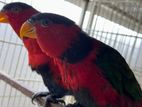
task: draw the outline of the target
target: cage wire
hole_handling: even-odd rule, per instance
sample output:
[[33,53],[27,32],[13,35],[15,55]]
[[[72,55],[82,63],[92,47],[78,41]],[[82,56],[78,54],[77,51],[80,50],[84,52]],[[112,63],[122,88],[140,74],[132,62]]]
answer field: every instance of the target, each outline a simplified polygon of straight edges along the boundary
[[[115,0],[89,0],[65,0],[65,2],[69,2],[76,5],[82,9],[80,16],[80,20],[79,24],[85,32],[86,32],[91,36],[114,48],[119,51],[126,60],[129,65],[133,71],[140,85],[142,86],[142,60],[142,27],[141,29],[142,21],[141,22],[142,14],[142,5],[141,0],[120,0],[119,2]],[[0,70],[8,74],[13,78],[14,78],[22,84],[29,86],[33,91],[37,91],[46,90],[41,79],[41,77],[34,72],[32,72],[28,64],[27,52],[22,43],[17,37],[17,36],[10,26],[11,25],[5,24],[0,24]],[[0,107],[36,107],[31,102],[31,100],[1,80],[0,81]],[[16,1],[14,0],[0,0],[0,10],[5,3]],[[33,4],[34,0],[28,1],[30,0],[18,0],[29,4]]]

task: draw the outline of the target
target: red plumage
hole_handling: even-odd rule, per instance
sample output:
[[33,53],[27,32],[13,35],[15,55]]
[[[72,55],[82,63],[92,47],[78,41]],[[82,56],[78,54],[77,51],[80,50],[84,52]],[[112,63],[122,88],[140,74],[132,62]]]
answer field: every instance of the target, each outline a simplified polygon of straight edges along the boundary
[[[114,104],[118,99],[117,98],[118,96],[116,92],[111,86],[105,79],[101,73],[101,71],[97,66],[92,63],[93,60],[95,60],[96,55],[99,48],[99,43],[94,42],[94,46],[95,50],[90,53],[87,58],[83,59],[80,63],[74,64],[65,63],[59,59],[56,59],[57,58],[62,54],[65,49],[69,48],[69,46],[73,40],[77,35],[80,31],[78,28],[78,27],[73,26],[69,28],[64,26],[65,25],[51,25],[46,32],[46,34],[43,33],[45,33],[44,30],[37,27],[37,33],[43,36],[38,36],[38,41],[40,45],[44,52],[45,52],[49,55],[54,57],[55,58],[56,62],[60,68],[61,73],[63,82],[64,82],[64,85],[70,89],[76,91],[81,88],[87,88],[87,89],[94,97],[94,99],[98,104],[105,105],[108,103]],[[105,88],[103,87],[106,87],[106,91],[101,91]],[[57,31],[56,32],[56,33],[53,32]],[[77,28],[78,30],[75,29]],[[59,30],[61,29],[62,31]],[[73,76],[70,75],[72,74]],[[64,33],[65,31],[65,35]],[[49,38],[48,36],[49,34]],[[94,83],[95,81],[95,85]]]
[[[29,64],[33,70],[35,70],[41,75],[43,79],[45,84],[48,88],[51,93],[51,94],[56,95],[56,97],[61,97],[65,95],[68,91],[65,89],[63,89],[62,82],[60,78],[61,78],[60,74],[57,72],[59,72],[59,68],[58,67],[54,62],[54,61],[51,57],[46,55],[40,48],[36,40],[36,39],[25,38],[21,41],[23,41],[24,45],[28,51],[28,54]],[[38,11],[29,5],[28,5],[24,3],[16,2],[12,2],[14,3],[10,3],[3,7],[2,11],[8,18],[8,22],[12,27],[19,37],[20,28],[24,21],[25,21],[31,16],[40,12]],[[59,96],[58,95],[59,93]]]
[[[71,48],[74,41],[78,38],[80,33],[82,32],[82,34],[86,36],[87,35],[83,33],[79,27],[75,25],[67,26],[63,24],[50,24],[46,27],[47,26],[42,27],[40,23],[36,23],[37,40],[43,52],[44,52],[48,55],[54,58],[59,67],[63,83],[66,88],[71,89],[76,93],[79,93],[82,89],[89,94],[89,97],[85,96],[82,92],[84,98],[79,97],[79,100],[85,99],[85,97],[90,98],[82,101],[85,101],[81,103],[87,107],[95,107],[96,104],[97,106],[98,107],[142,107],[142,96],[139,101],[135,101],[130,97],[126,95],[128,94],[120,95],[117,91],[112,85],[103,72],[104,72],[103,69],[98,66],[95,62],[97,59],[97,57],[100,53],[101,48],[106,45],[94,39],[89,37],[91,42],[92,48],[86,56],[78,62],[77,63],[73,63],[67,62],[68,58],[62,59],[61,57],[64,52]],[[89,104],[86,103],[93,99],[93,104],[89,103]],[[137,81],[136,80],[136,84],[138,84]],[[140,89],[139,85],[138,86]]]
[[[51,70],[51,71],[55,72],[57,71],[58,73],[58,69],[57,67],[54,63],[53,59],[45,54],[45,53],[42,52],[41,49],[38,44],[36,40],[37,39],[24,38],[23,41],[24,45],[28,51],[29,61],[29,66],[30,64],[32,68],[35,68],[39,66],[39,65],[43,65],[46,64],[50,66]],[[23,22],[27,20],[29,17],[35,14],[39,13],[37,10],[31,7],[31,8],[24,9],[23,11],[15,13],[13,11],[9,11],[11,10],[5,12],[5,13],[8,17],[9,22],[12,27],[19,37],[20,27],[22,26]],[[21,5],[21,4],[26,5],[27,5],[27,4],[16,2],[18,3],[13,3],[13,5],[14,7],[14,4]]]

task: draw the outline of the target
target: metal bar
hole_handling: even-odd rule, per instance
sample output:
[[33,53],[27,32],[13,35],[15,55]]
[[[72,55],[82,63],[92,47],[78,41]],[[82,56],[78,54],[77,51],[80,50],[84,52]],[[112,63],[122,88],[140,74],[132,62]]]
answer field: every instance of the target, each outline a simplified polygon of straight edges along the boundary
[[23,44],[16,43],[8,41],[0,40],[0,42],[9,44],[14,45],[18,46],[16,45],[20,46],[23,46]]
[[[3,43],[0,49],[0,59],[1,59],[3,47],[4,47],[4,43]],[[4,35],[6,35],[6,33],[8,29],[8,25],[5,26]],[[6,37],[7,36],[5,36],[1,39],[4,41],[5,41]]]
[[[15,77],[17,72],[18,64],[19,66],[20,56],[22,52],[22,50],[23,46],[22,48],[21,46],[20,51],[17,57],[18,57],[18,61],[17,62],[15,71],[13,77]],[[10,95],[11,97],[12,91],[14,91],[12,87],[10,90],[10,92],[9,97]],[[8,102],[11,102],[10,101],[10,97],[8,98]],[[7,107],[8,106],[9,107],[9,104],[11,103],[8,103]],[[16,43],[17,43],[17,42],[16,41]],[[16,92],[15,91],[15,93],[16,93]],[[15,99],[14,98],[14,100],[15,100]]]
[[[114,35],[118,35],[130,37],[135,37],[135,35],[128,35],[119,33],[109,32],[101,31],[99,30],[95,30],[97,31],[93,31],[95,32],[99,33],[98,32],[108,33]],[[136,37],[141,39],[142,39],[142,37]]]
[[85,5],[83,10],[82,11],[80,21],[79,26],[82,28],[85,16],[87,9],[89,5],[89,0],[85,0]]
[[98,5],[97,7],[97,1],[94,6],[93,4],[93,10],[90,16],[87,27],[88,31],[89,36],[90,35],[93,22],[95,14],[96,14],[97,9]]
[[[99,19],[99,15],[102,10],[100,3],[96,4],[99,5],[97,9],[97,17],[95,21],[94,30],[95,31],[96,31],[97,25]],[[97,40],[98,34],[99,32],[98,31],[95,37]],[[94,36],[94,35],[93,34],[93,36]]]
[[[25,71],[29,72],[29,68],[28,70],[29,67],[27,65],[26,70],[23,71]],[[24,98],[24,102],[23,107],[25,107],[26,98]],[[25,73],[25,74],[26,75],[22,76],[26,78],[28,74],[29,73]],[[20,100],[22,99],[19,99],[19,103],[18,104],[17,103],[18,107],[20,106]],[[30,74],[31,76],[32,71]],[[22,71],[24,70],[23,69],[21,70]],[[20,78],[20,75],[19,76]],[[25,80],[25,82],[26,82],[26,81]],[[28,81],[28,83],[29,83],[29,82]]]
[[[109,32],[97,30],[93,32],[99,32],[108,33],[114,35],[118,35],[130,37],[135,37],[134,35],[128,35],[119,33]],[[138,38],[142,39],[142,37],[138,37],[140,36],[136,37]]]
[[[125,20],[125,16],[121,14],[121,18],[122,17],[119,21],[120,21],[120,25],[117,31],[117,35],[116,35],[118,39],[118,35],[120,38],[120,40],[118,40],[122,42],[119,42],[121,44],[117,44],[119,45],[115,48],[120,51],[119,52],[122,54],[122,49],[124,41],[124,38],[127,36],[123,36],[123,38],[120,34],[119,36],[119,30],[121,33],[121,24],[123,24],[123,20]],[[122,8],[123,6],[122,10],[125,11],[126,10],[126,6],[124,2],[122,5],[121,3],[122,6],[123,5]],[[117,39],[115,37],[116,41],[115,46],[117,42]],[[121,4],[117,4],[118,6]],[[129,29],[129,25],[127,28]],[[129,18],[128,20],[130,20]],[[115,11],[115,10],[114,9],[114,11]],[[116,10],[116,12],[117,12],[117,11]],[[130,23],[129,24],[130,26]],[[113,45],[114,45],[114,44],[113,43]]]
[[[6,60],[10,49],[10,45],[9,44],[6,48],[6,53],[4,57],[3,58],[1,54],[1,58],[5,59],[4,60],[2,64],[2,69],[4,69],[6,64]],[[8,25],[7,27],[7,31],[5,31],[4,41],[5,39],[6,41],[6,36],[9,36],[9,41],[11,41],[13,32],[11,30],[9,34],[10,35],[6,35],[8,30]],[[4,87],[3,97],[6,95],[6,91],[8,88],[6,83]],[[14,63],[10,63],[10,65],[9,69],[7,73],[9,74],[11,70],[12,64]],[[3,98],[1,104],[2,106],[4,103],[3,99],[4,100]],[[4,49],[5,44],[3,42],[3,48],[1,49]],[[11,55],[15,55],[13,54],[15,53],[11,54]],[[12,62],[12,58],[11,61],[9,62]],[[9,93],[11,92],[10,90]],[[16,45],[15,46],[16,48]],[[7,104],[8,104],[8,103],[7,102]]]
[[[110,21],[115,18],[115,15],[113,10],[111,10],[111,12],[109,16],[110,17]],[[106,33],[104,41],[104,43],[108,44],[107,43],[107,38],[109,33]],[[112,41],[111,40],[112,34],[109,40],[108,41],[109,46],[110,45]],[[104,34],[102,31],[102,38]],[[112,27],[111,32],[113,29]]]
[[[3,56],[4,61],[2,65],[3,69],[2,67],[3,70],[6,62],[7,55],[8,57],[8,52],[10,48],[10,45],[8,45],[6,49],[6,53],[4,57]],[[9,41],[11,41],[13,32],[11,31],[9,35],[10,37],[9,36]],[[16,48],[16,45],[15,46]]]
[[[136,31],[138,31],[136,35],[132,49],[130,53],[130,59],[129,57],[128,63],[131,63],[133,52],[134,54],[134,49],[136,44],[139,32],[141,29],[141,23],[138,23],[138,30]],[[139,6],[138,7],[140,12],[140,9],[142,1],[140,3],[139,1]],[[137,16],[138,18],[138,13]],[[135,25],[136,27],[136,24]]]
[[[131,45],[129,44],[124,44],[129,48]],[[121,42],[123,41],[118,41],[119,44],[123,43]],[[137,49],[139,48],[134,48]],[[99,34],[98,36],[100,36]],[[103,36],[103,38],[104,38],[104,37]]]
[[[101,31],[104,31],[105,29],[106,23],[103,19],[103,25],[102,23]],[[100,32],[100,36],[99,36],[98,40],[102,41],[103,36],[103,32]],[[104,14],[104,11],[101,9],[99,14]],[[100,3],[100,8],[102,8],[101,4]],[[97,36],[99,34],[98,32]],[[109,14],[109,16],[110,16],[110,15]]]
[[[4,57],[4,61],[2,65],[2,69],[6,68],[4,66],[6,65],[6,59],[7,59],[8,53],[10,49],[10,45],[7,46],[7,50],[6,50],[6,53]],[[13,65],[13,61],[14,61],[14,59],[12,59],[10,60],[10,66],[7,73],[9,74],[11,73],[12,65]],[[6,95],[6,91],[8,89],[7,84],[5,84],[4,88],[6,89],[4,90],[3,97]],[[15,50],[16,50],[16,45],[14,45],[14,51],[11,54],[12,55],[12,58],[14,57],[16,51]],[[12,38],[13,31],[11,31],[11,34],[9,36],[10,36],[9,41],[11,41]],[[9,95],[10,95],[12,88],[10,87]],[[8,101],[10,97],[8,98]],[[4,103],[2,103],[2,106]],[[7,103],[7,106],[9,103]],[[4,102],[4,101],[1,101]],[[17,39],[16,40],[17,41]],[[4,99],[3,99],[4,100]]]
[[[129,49],[128,47],[125,51],[127,52],[124,53],[124,57],[126,60],[128,55],[129,51],[128,53]],[[128,29],[132,28],[130,27],[132,22],[132,21],[133,20],[129,19]],[[131,42],[130,38],[131,39],[130,37],[129,42],[128,44],[132,43]],[[135,28],[136,27],[136,23],[133,27]],[[126,40],[128,36],[126,36],[126,39],[124,40]],[[122,50],[122,54],[123,52],[125,50]],[[137,16],[137,12],[136,15],[134,16]],[[134,8],[133,7],[133,9],[134,9]],[[134,37],[135,37],[135,36],[134,35]],[[129,62],[128,63],[129,65]]]
[[[123,19],[124,21],[124,16],[122,14],[118,21],[119,25],[119,26],[117,30],[116,36],[114,40],[114,43],[112,45],[113,48],[118,48],[116,47],[117,43],[118,35],[126,36],[123,34],[121,34],[119,33],[122,22]],[[124,6],[123,9],[125,9]],[[128,36],[130,35],[125,35]],[[123,3],[123,5],[124,5],[124,4]]]
[[[20,94],[19,97],[17,107],[20,107],[20,105],[19,105],[22,98],[22,94]],[[23,57],[22,64],[23,65],[24,65],[24,64],[26,57],[26,52],[25,52]],[[11,103],[11,107],[14,107],[14,102],[15,104],[16,99],[14,99],[13,104],[13,106]],[[22,72],[22,70],[24,66],[23,66],[20,67],[22,68],[18,71]],[[18,95],[16,91],[15,95],[17,98]],[[20,77],[21,72],[20,74],[19,72],[19,75],[16,77]],[[19,82],[19,79],[15,79],[18,80]],[[26,78],[26,77],[25,76],[25,78]],[[22,82],[23,82],[23,81],[22,80]]]
[[139,50],[138,54],[137,55],[135,64],[134,69],[134,71],[138,71],[136,69],[137,62],[138,64],[139,57],[141,53],[142,47],[142,39],[141,42],[138,50]]
[[[95,21],[94,26],[92,24],[93,30],[92,29],[92,34],[89,35],[94,37],[94,33],[93,32],[96,31],[97,21],[99,20],[98,17],[101,10],[100,4],[98,2],[97,5],[98,7],[96,9],[96,17]],[[98,37],[96,36],[95,36],[96,38]],[[97,16],[97,14],[98,14],[98,15]]]

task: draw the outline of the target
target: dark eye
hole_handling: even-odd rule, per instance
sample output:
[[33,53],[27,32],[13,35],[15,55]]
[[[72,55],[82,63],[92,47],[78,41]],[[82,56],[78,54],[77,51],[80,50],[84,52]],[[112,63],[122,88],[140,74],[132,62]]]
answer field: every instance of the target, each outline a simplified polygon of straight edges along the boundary
[[16,7],[12,8],[12,11],[15,12],[19,12],[20,10],[20,8]]
[[51,21],[46,19],[47,20],[44,19],[40,21],[42,22],[41,23],[43,26],[47,26],[52,23]]
[[27,22],[31,22],[29,23],[33,24],[37,21],[36,20],[35,18],[31,18],[27,20],[29,21]]

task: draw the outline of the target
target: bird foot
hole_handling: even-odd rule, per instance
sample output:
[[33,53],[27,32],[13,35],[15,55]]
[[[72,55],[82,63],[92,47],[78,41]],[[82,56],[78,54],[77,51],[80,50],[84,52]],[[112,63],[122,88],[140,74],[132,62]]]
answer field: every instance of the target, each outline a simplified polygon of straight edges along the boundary
[[65,105],[65,101],[53,94],[51,94],[47,96],[46,99],[47,104],[48,103],[61,104]]
[[32,97],[31,100],[34,105],[34,100],[36,100],[38,98],[45,97],[51,94],[48,92],[37,92],[39,93],[35,93]]
[[59,104],[59,103],[65,105],[65,104],[64,100],[62,100],[58,97],[56,96],[58,95],[55,95],[49,92],[39,92],[35,94],[32,96],[32,102],[34,105],[34,100],[35,100],[40,97],[46,97],[46,100],[45,105],[50,103]]

